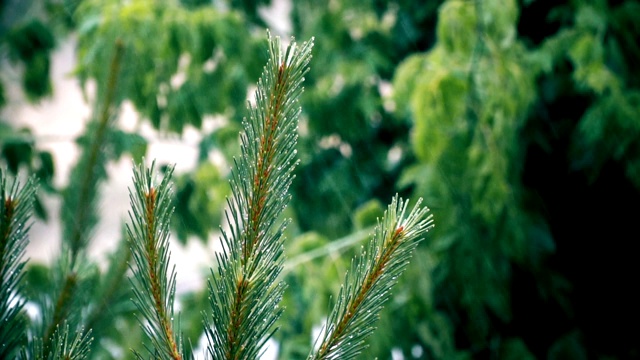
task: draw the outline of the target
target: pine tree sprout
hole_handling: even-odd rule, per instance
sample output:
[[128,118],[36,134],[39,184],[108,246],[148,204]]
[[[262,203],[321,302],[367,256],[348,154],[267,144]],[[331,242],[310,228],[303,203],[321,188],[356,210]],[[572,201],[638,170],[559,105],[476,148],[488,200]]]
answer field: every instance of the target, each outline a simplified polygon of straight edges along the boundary
[[148,169],[141,165],[134,172],[134,189],[130,194],[131,207],[130,224],[126,225],[132,252],[133,262],[131,266],[133,276],[131,280],[135,296],[133,300],[142,316],[139,320],[147,336],[152,340],[153,346],[150,352],[162,358],[182,359],[182,345],[179,333],[174,330],[173,305],[175,297],[176,275],[174,267],[169,271],[169,231],[170,217],[173,211],[170,201],[171,197],[170,179],[173,170],[169,168],[159,186],[154,185],[154,164]]
[[213,280],[209,283],[210,303],[213,311],[211,319],[206,319],[209,356],[214,359],[257,359],[265,343],[273,332],[273,325],[280,316],[282,311],[279,305],[285,286],[278,278],[283,268],[283,233],[288,221],[276,223],[289,201],[289,189],[296,160],[297,127],[299,113],[298,98],[302,91],[303,76],[308,70],[313,40],[299,46],[293,41],[282,53],[280,39],[269,37],[269,60],[258,83],[255,106],[250,106],[250,116],[243,121],[244,132],[241,136],[241,156],[236,160],[231,179],[232,198],[228,200],[229,209],[226,215],[230,233],[223,231],[222,240],[223,251],[217,255],[218,264],[216,272],[212,272]]
[[361,254],[353,259],[351,267],[342,286],[335,305],[327,320],[317,351],[310,354],[309,359],[350,359],[356,357],[365,346],[364,341],[373,331],[383,305],[390,296],[390,290],[396,283],[398,278],[407,266],[413,251],[422,237],[433,225],[432,215],[427,215],[429,208],[420,207],[421,199],[407,215],[407,203],[396,196],[388,207],[384,217],[379,223],[369,244]]
[[34,179],[30,178],[23,188],[15,181],[10,187],[4,173],[0,168],[0,325],[0,359],[10,358],[14,354],[25,337],[26,327],[25,320],[20,314],[26,301],[18,296],[21,287],[20,283],[26,261],[22,261],[28,241],[27,235],[35,190]]

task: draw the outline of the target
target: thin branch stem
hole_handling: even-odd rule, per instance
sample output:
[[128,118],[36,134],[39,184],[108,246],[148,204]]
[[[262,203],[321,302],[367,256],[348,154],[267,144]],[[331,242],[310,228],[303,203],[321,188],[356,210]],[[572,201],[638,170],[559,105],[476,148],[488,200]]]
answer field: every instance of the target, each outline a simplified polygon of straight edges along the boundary
[[318,258],[330,255],[338,255],[346,250],[360,243],[368,237],[375,228],[372,226],[348,235],[342,238],[336,239],[331,241],[322,247],[316,248],[300,254],[286,261],[282,274],[285,275],[297,267],[303,264]]
[[160,279],[156,271],[161,265],[158,262],[161,258],[157,252],[158,246],[156,239],[156,207],[157,193],[155,188],[151,187],[148,193],[145,193],[146,207],[146,214],[147,236],[145,257],[148,263],[148,276],[151,286],[151,293],[156,312],[160,321],[171,350],[171,358],[175,360],[180,360],[182,357],[178,350],[178,346],[175,340],[172,325],[167,315],[168,311],[165,306],[165,302],[163,296],[165,291],[161,283],[164,279]]

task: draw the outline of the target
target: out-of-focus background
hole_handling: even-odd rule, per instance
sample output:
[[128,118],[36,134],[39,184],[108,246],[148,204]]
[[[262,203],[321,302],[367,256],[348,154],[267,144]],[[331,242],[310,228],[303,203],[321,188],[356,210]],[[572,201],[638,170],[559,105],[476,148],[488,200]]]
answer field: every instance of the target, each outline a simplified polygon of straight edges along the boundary
[[[40,186],[28,255],[36,268],[46,269],[56,257],[61,242],[79,210],[73,207],[80,160],[89,147],[108,87],[111,60],[118,41],[125,46],[113,104],[118,110],[100,150],[105,165],[96,176],[98,218],[91,224],[89,257],[105,268],[122,237],[133,164],[144,158],[165,165],[176,164],[172,250],[178,273],[178,289],[185,336],[196,346],[202,334],[200,312],[208,310],[204,282],[214,258],[233,156],[239,155],[238,134],[246,106],[267,58],[266,32],[303,41],[316,37],[311,70],[306,77],[298,152],[300,158],[287,215],[294,220],[288,228],[285,311],[269,355],[285,359],[303,358],[355,252],[395,192],[413,199],[423,197],[435,216],[436,227],[418,249],[385,310],[363,358],[398,359],[640,359],[639,264],[632,249],[639,238],[640,190],[640,2],[633,0],[607,1],[473,0],[421,1],[191,0],[10,0],[0,3],[0,166],[21,177],[37,173]],[[125,338],[107,329],[93,351],[96,358],[126,358],[136,335]]]

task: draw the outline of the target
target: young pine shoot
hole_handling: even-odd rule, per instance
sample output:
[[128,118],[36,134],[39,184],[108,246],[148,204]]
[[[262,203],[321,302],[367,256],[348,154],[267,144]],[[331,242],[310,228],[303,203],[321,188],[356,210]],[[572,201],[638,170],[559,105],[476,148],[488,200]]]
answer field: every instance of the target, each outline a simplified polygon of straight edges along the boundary
[[293,176],[292,172],[297,162],[296,157],[297,130],[299,113],[298,98],[302,91],[301,86],[311,58],[312,40],[299,46],[293,40],[283,53],[279,38],[269,37],[269,59],[258,82],[254,106],[250,106],[250,117],[243,121],[244,132],[241,136],[241,157],[236,159],[230,182],[233,196],[228,201],[227,221],[230,231],[222,231],[222,252],[217,254],[218,266],[209,285],[212,313],[211,318],[207,320],[208,353],[212,359],[257,359],[273,331],[274,324],[283,312],[279,305],[285,286],[279,278],[284,263],[283,248],[283,233],[288,221],[277,223],[290,198],[289,191]]
[[[176,328],[173,316],[173,304],[175,297],[176,275],[174,267],[169,270],[170,253],[169,248],[169,231],[170,217],[173,211],[171,203],[171,185],[170,180],[172,169],[168,169],[159,185],[154,185],[154,164],[148,170],[141,164],[134,172],[134,191],[130,192],[131,210],[129,214],[131,224],[127,226],[133,260],[130,265],[133,275],[131,280],[135,296],[133,300],[142,316],[139,320],[147,336],[151,339],[153,346],[149,351],[154,357],[177,360],[183,358],[181,337],[174,329]],[[137,353],[138,359],[143,357]]]

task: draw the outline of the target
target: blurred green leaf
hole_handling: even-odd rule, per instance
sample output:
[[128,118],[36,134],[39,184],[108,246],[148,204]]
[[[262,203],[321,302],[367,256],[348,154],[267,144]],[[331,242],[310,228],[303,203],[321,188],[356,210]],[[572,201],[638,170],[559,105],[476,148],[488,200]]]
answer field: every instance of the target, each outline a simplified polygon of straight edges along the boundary
[[372,199],[361,205],[357,208],[354,217],[354,225],[355,229],[359,230],[376,225],[377,224],[377,220],[382,218],[384,212],[384,208],[381,202],[376,199]]
[[229,192],[227,180],[222,177],[217,167],[208,162],[202,162],[193,174],[183,174],[176,179],[175,204],[176,208],[175,216],[172,217],[173,228],[177,234],[177,239],[184,245],[190,236],[195,236],[206,242],[211,232],[217,230],[220,223],[225,205],[225,198]]
[[119,159],[125,153],[129,154],[136,163],[140,162],[146,153],[147,149],[147,142],[145,138],[138,134],[134,133],[129,133],[119,130],[114,130],[111,134],[111,141],[113,145],[114,159],[115,160]]

